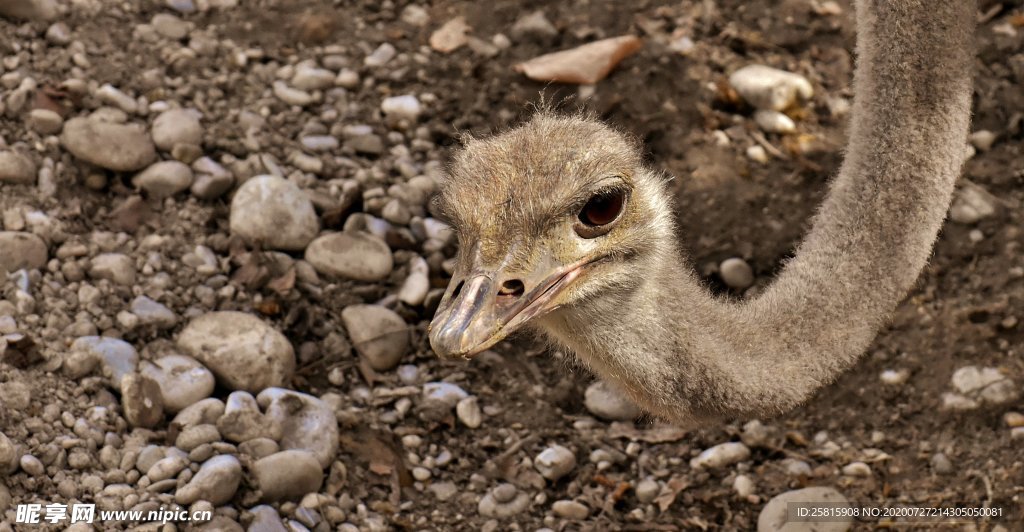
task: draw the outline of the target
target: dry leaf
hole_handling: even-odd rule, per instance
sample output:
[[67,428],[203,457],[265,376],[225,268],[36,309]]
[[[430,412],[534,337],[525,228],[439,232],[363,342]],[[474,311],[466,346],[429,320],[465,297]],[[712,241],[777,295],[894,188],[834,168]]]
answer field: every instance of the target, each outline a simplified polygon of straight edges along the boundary
[[642,40],[636,36],[628,35],[593,42],[571,49],[540,56],[525,62],[515,65],[514,69],[534,80],[581,84],[592,84],[606,77],[613,68],[625,58],[637,52],[642,46]]
[[434,50],[445,53],[449,53],[465,45],[468,41],[468,33],[472,29],[466,22],[464,17],[460,16],[447,22],[438,29],[433,32],[429,39],[429,44]]
[[689,487],[689,483],[681,478],[673,477],[666,484],[654,501],[657,503],[661,512],[665,512],[672,504],[675,500],[678,494]]

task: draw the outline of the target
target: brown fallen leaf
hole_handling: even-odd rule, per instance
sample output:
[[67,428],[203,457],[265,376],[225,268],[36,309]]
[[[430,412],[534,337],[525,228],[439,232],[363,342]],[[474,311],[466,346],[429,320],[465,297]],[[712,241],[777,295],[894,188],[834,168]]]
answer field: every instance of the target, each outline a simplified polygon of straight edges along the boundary
[[579,84],[592,84],[605,78],[614,67],[625,58],[637,52],[644,45],[641,39],[632,35],[627,35],[593,42],[571,49],[540,56],[514,66],[515,70],[536,81],[549,81]]
[[444,53],[449,53],[465,45],[468,41],[468,33],[472,29],[466,22],[464,17],[460,16],[450,20],[432,33],[429,39],[430,46],[435,50]]
[[654,500],[658,505],[661,512],[666,512],[675,500],[679,493],[686,489],[690,486],[689,482],[679,477],[672,477],[665,485],[660,493]]

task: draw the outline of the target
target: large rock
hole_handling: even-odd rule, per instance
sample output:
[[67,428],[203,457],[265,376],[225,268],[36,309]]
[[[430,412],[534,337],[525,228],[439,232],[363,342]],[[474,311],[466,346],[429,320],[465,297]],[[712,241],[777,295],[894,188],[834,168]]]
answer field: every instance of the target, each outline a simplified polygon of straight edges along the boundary
[[352,305],[344,308],[341,314],[344,326],[357,351],[375,371],[385,371],[393,369],[400,361],[408,349],[409,343],[409,328],[405,321],[396,313],[384,307],[376,305]]
[[373,235],[363,232],[342,232],[323,235],[312,241],[306,249],[305,258],[319,273],[362,281],[377,281],[385,279],[390,273],[393,267],[393,257],[390,249],[384,241]]
[[294,350],[290,342],[281,333],[253,315],[235,311],[217,311],[194,318],[182,331],[177,340],[178,345],[186,352],[201,362],[214,373],[221,384],[230,390],[244,390],[255,394],[268,387],[287,386],[291,379],[295,366]]
[[63,146],[77,158],[106,169],[125,172],[141,170],[156,159],[155,147],[148,134],[141,126],[106,122],[77,116],[66,123],[60,138]]
[[319,231],[319,223],[312,202],[304,192],[288,180],[276,176],[264,175],[249,179],[239,188],[232,199],[230,217],[230,228],[232,233],[269,249],[295,251],[305,249]]
[[58,14],[57,4],[56,0],[4,0],[0,2],[0,16],[3,16],[15,19],[38,20],[53,20]]
[[48,251],[47,246],[41,238],[31,233],[8,231],[0,231],[0,274],[4,274],[24,268],[31,269],[38,269],[44,267],[48,259]]

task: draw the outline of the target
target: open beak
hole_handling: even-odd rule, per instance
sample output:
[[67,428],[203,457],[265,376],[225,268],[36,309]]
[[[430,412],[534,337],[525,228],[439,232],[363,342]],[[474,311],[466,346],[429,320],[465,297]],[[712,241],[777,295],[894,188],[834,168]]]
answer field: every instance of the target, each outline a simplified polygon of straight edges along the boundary
[[429,337],[432,349],[441,357],[458,358],[470,358],[494,345],[532,319],[558,308],[558,297],[582,272],[588,262],[582,261],[568,265],[560,265],[551,256],[545,256],[529,274],[516,277],[504,272],[501,266],[490,269],[475,265],[468,275],[454,277],[429,328]]

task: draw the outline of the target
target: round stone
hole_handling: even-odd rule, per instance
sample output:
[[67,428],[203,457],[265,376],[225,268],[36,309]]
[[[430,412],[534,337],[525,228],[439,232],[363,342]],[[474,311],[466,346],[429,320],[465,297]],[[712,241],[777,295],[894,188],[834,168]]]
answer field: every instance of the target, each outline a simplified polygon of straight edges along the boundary
[[265,417],[269,425],[279,427],[281,436],[279,442],[282,449],[289,450],[299,449],[312,453],[322,468],[328,466],[333,461],[339,445],[338,426],[334,411],[328,404],[314,396],[280,388],[267,388],[256,397],[258,403],[266,412]]
[[747,446],[740,442],[727,442],[707,449],[690,461],[690,466],[695,469],[724,467],[741,461],[746,460],[750,457],[750,450]]
[[44,267],[48,259],[48,251],[47,246],[41,238],[31,233],[10,231],[0,231],[0,273],[4,274],[22,269],[38,269]]
[[616,388],[603,381],[594,381],[585,392],[585,407],[593,414],[601,418],[614,421],[629,421],[642,415],[642,411]]
[[316,269],[318,273],[362,281],[379,281],[385,279],[390,273],[393,267],[393,257],[390,249],[384,241],[373,235],[363,232],[342,232],[323,235],[312,241],[306,249],[305,258]]
[[343,324],[356,350],[375,371],[387,371],[393,369],[407,352],[409,345],[409,327],[401,316],[387,308],[376,305],[352,305],[345,308],[341,313]]
[[581,520],[586,518],[589,514],[589,509],[585,504],[570,500],[560,500],[553,503],[552,508],[553,513],[558,516],[566,519],[575,520]]
[[262,500],[269,502],[284,500],[296,500],[309,493],[313,493],[319,490],[323,480],[323,472],[319,462],[312,453],[302,450],[286,450],[265,457],[255,461],[252,468],[258,487],[262,493]]
[[0,151],[0,183],[20,184],[29,185],[36,183],[37,171],[36,164],[27,156],[15,151],[8,150],[4,151]]
[[317,234],[319,230],[319,222],[311,201],[305,193],[290,181],[275,176],[265,175],[249,179],[239,188],[232,199],[230,217],[230,228],[232,233],[268,249],[295,251],[305,249]]
[[44,135],[54,135],[59,133],[63,127],[64,121],[60,114],[50,109],[39,108],[31,110],[28,116],[28,124],[34,130]]
[[158,198],[169,197],[189,189],[193,182],[194,176],[191,168],[183,163],[171,160],[158,162],[150,166],[134,177],[132,181],[135,186],[147,192],[149,197]]
[[125,286],[129,286],[134,284],[136,276],[135,264],[131,257],[120,253],[101,253],[92,259],[90,263],[89,272],[90,277],[97,279],[105,279],[117,284]]
[[191,321],[182,331],[177,340],[179,347],[210,369],[222,385],[231,390],[243,390],[255,393],[272,386],[286,386],[290,381],[296,364],[293,347],[286,337],[266,323],[250,314],[234,311],[218,311],[199,316]]
[[[852,527],[852,517],[837,517],[833,516],[826,519],[811,521],[789,521],[789,505],[793,503],[799,503],[810,507],[814,505],[836,508],[844,506],[849,508],[849,502],[842,494],[833,488],[827,487],[812,487],[785,492],[772,498],[760,512],[757,523],[757,532],[845,532]],[[842,512],[851,516],[853,512]]]
[[754,283],[754,275],[752,270],[748,263],[742,259],[736,257],[727,259],[721,263],[719,268],[722,279],[725,284],[734,289],[741,290],[748,288]]
[[534,465],[540,474],[550,480],[555,481],[568,474],[572,471],[576,464],[576,458],[573,452],[567,448],[559,445],[552,445],[544,450],[535,457],[534,461]]
[[196,109],[171,109],[161,113],[154,121],[152,127],[153,142],[160,150],[169,151],[177,144],[201,145],[202,141],[203,131],[200,121],[201,115]]
[[61,144],[76,157],[94,165],[111,170],[125,172],[136,171],[147,166],[156,159],[156,152],[150,137],[140,126],[105,122],[82,117],[77,117],[66,122],[61,135]]
[[220,506],[227,503],[234,497],[242,478],[242,470],[240,462],[232,455],[218,455],[204,462],[198,471],[189,482],[175,492],[175,502],[182,505],[188,505],[200,500],[206,501],[215,506]]
[[215,379],[212,373],[192,357],[171,354],[150,362],[148,361],[142,363],[141,373],[153,379],[159,385],[165,408],[172,413],[176,413],[193,404],[210,396],[215,386]]

